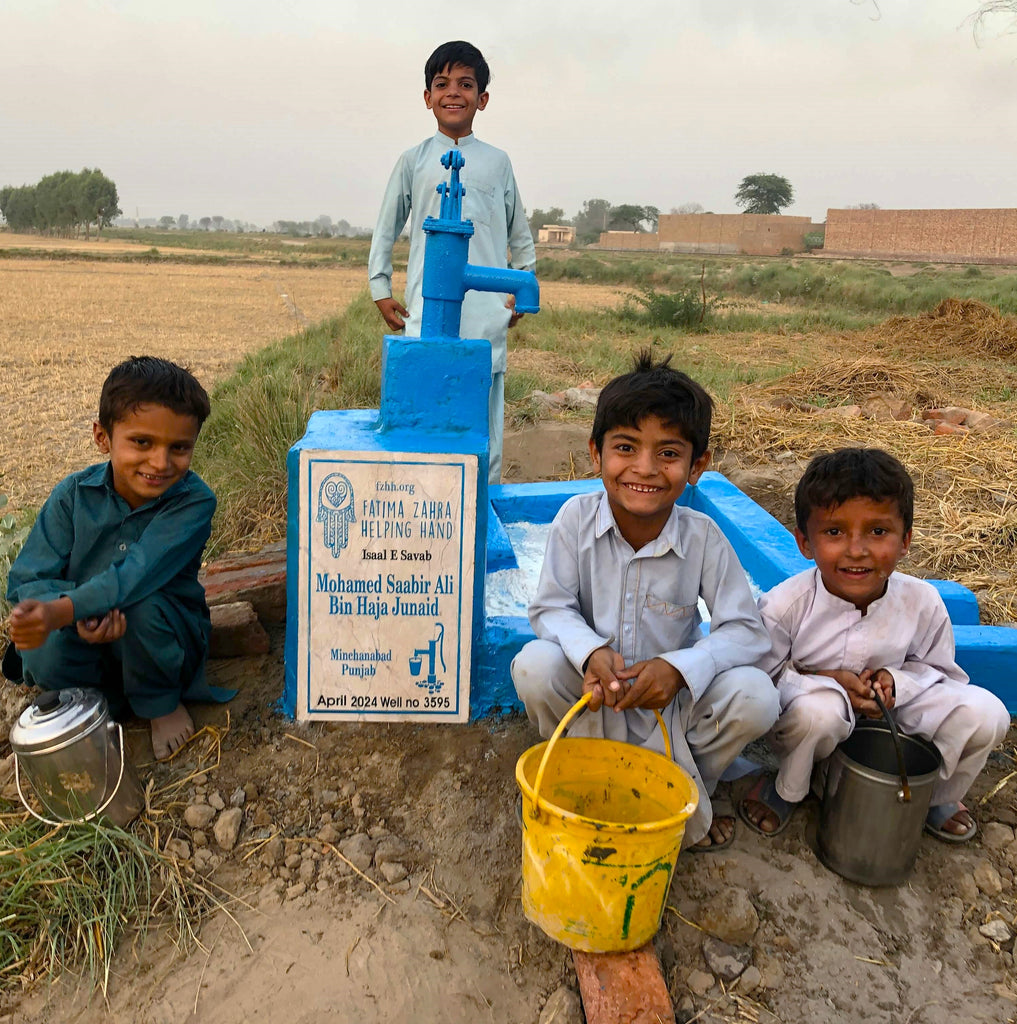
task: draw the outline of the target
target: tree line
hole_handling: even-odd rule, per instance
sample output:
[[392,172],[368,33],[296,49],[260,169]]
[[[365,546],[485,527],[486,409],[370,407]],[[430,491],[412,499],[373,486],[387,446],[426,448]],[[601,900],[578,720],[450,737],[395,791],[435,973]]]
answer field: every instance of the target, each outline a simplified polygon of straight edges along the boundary
[[86,168],[79,172],[61,171],[45,176],[36,185],[8,186],[0,187],[0,214],[11,229],[21,232],[37,231],[53,234],[77,233],[83,228],[87,239],[92,224],[99,232],[121,214],[116,185],[98,169]]
[[[572,219],[566,218],[563,208],[534,209],[527,219],[535,240],[540,228],[546,225],[574,226],[576,234],[576,243],[583,245],[598,241],[601,233],[607,231],[653,232],[657,230],[660,212],[657,207],[631,204],[612,205],[607,199],[588,199]],[[794,194],[793,188],[787,179],[779,175],[758,173],[746,176],[741,182],[735,195],[735,203],[747,213],[778,214],[793,202]],[[699,203],[687,203],[680,207],[672,208],[671,213],[702,213],[704,209]]]

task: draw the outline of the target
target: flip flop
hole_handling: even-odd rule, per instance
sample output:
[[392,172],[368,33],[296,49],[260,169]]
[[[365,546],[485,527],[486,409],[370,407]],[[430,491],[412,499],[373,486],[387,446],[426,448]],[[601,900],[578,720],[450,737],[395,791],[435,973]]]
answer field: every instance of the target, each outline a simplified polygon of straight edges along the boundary
[[[738,815],[747,827],[766,838],[772,838],[778,835],[788,827],[797,804],[784,800],[775,789],[775,781],[773,777],[764,775],[760,777],[738,803]],[[761,804],[778,818],[778,826],[772,831],[766,831],[752,821],[745,807],[748,800]]]
[[924,826],[924,830],[941,841],[954,844],[968,842],[977,833],[977,826],[972,814],[972,824],[964,833],[955,833],[945,830],[942,826],[960,810],[963,809],[971,811],[958,802],[938,805],[930,808]]

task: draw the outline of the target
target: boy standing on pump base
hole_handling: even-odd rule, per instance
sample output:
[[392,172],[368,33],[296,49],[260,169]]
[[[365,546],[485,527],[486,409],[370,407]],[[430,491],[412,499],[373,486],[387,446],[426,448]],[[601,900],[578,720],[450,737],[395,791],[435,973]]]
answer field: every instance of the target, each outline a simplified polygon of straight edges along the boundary
[[200,384],[188,371],[164,359],[134,356],[113,368],[103,386],[92,437],[109,460],[65,477],[49,496],[9,573],[7,596],[15,605],[9,617],[10,636],[21,655],[25,681],[47,689],[90,686],[104,690],[115,717],[125,699],[136,715],[150,720],[155,758],[168,757],[194,733],[194,726],[181,698],[227,700],[233,693],[206,685],[204,675],[211,621],[198,573],[216,502],[213,492],[189,468],[198,433],[209,412],[209,398]]
[[[778,715],[777,696],[769,677],[755,666],[769,644],[744,572],[729,542],[709,516],[675,504],[688,484],[695,484],[708,466],[712,399],[699,384],[643,352],[633,372],[611,381],[600,394],[589,444],[591,457],[603,480],[604,492],[575,495],[563,505],[552,525],[530,621],[538,638],[524,646],[512,663],[512,680],[531,720],[546,739],[581,694],[591,693],[589,708],[571,727],[571,735],[601,736],[664,751],[653,709],[659,709],[671,735],[674,758],[696,781],[700,802],[686,829],[685,845],[694,850],[718,850],[731,844],[735,819],[714,814],[710,799],[723,773],[748,743],[767,732]],[[703,637],[697,604],[701,596],[711,615],[709,635]]]
[[955,660],[953,630],[942,598],[929,582],[894,571],[912,541],[914,483],[901,463],[881,449],[845,448],[811,460],[795,493],[796,539],[802,554],[817,564],[771,589],[760,600],[760,611],[771,636],[771,649],[760,664],[771,674],[779,690],[781,714],[769,738],[781,761],[776,778],[761,777],[739,805],[739,813],[750,827],[768,837],[785,829],[797,803],[808,794],[814,765],[829,756],[853,731],[857,715],[882,718],[874,690],[894,713],[899,730],[932,741],[944,759],[924,828],[938,838],[959,843],[975,835],[976,822],[961,801],[992,750],[1004,738],[1011,720],[1001,701],[988,691],[973,685]]
[[[372,241],[368,267],[371,294],[389,329],[419,338],[423,300],[421,292],[426,235],[421,228],[426,217],[440,215],[440,198],[436,189],[447,179],[439,158],[452,147],[460,147],[465,162],[460,177],[464,185],[463,218],[473,221],[474,231],[468,248],[471,264],[533,271],[536,260],[533,242],[508,155],[478,140],[472,133],[474,117],[488,104],[489,67],[478,49],[465,41],[451,41],[437,48],[426,62],[424,100],[436,119],[439,131],[431,138],[402,154],[394,169],[385,192]],[[468,291],[463,300],[460,334],[462,338],[490,340],[492,351],[492,382],[489,400],[490,460],[489,483],[500,483],[501,473],[507,331],[522,316],[513,311],[514,300],[500,293]],[[412,213],[405,306],[392,296],[392,246]]]

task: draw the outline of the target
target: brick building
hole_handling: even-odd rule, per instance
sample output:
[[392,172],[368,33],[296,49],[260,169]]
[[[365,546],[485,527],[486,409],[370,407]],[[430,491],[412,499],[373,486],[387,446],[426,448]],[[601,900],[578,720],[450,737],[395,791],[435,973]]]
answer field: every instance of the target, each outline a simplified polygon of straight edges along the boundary
[[1017,263],[1017,209],[873,210],[830,209],[828,213],[824,249],[825,254],[879,258],[913,258],[951,262]]
[[601,233],[599,245],[605,248],[650,249],[669,252],[762,255],[778,255],[784,251],[801,252],[805,250],[804,236],[811,231],[821,231],[823,226],[812,223],[809,217],[751,214],[665,214],[659,215],[657,233],[646,233],[611,231]]

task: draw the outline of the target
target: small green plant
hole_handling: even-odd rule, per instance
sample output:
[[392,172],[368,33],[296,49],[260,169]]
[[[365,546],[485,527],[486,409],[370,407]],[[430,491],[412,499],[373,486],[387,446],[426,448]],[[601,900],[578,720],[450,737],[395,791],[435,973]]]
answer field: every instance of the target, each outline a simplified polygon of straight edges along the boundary
[[[5,598],[7,577],[11,566],[31,528],[27,525],[19,525],[16,517],[10,513],[0,514],[0,618],[6,618],[9,607]],[[0,492],[0,510],[7,508],[8,497]]]
[[810,252],[814,250],[823,248],[825,239],[825,232],[809,232],[804,235],[803,239],[803,243],[806,249]]
[[629,296],[623,311],[626,316],[654,327],[671,327],[686,330],[705,330],[705,323],[717,300],[707,299],[704,293],[692,288],[674,292],[659,292],[652,288],[647,288],[640,293]]

